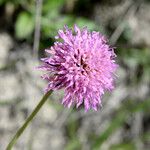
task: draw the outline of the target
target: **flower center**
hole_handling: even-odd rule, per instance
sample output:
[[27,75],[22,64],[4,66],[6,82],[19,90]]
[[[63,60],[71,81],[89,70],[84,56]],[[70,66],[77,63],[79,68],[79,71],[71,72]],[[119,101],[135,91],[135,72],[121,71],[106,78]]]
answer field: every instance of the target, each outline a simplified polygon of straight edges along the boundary
[[81,61],[80,62],[81,66],[85,71],[88,66],[85,62],[86,61],[83,61],[82,55],[81,57]]
[[83,56],[81,56],[80,63],[81,64],[79,66],[84,69],[80,72],[83,74],[85,70],[86,74],[87,73],[89,72],[90,68],[83,58]]

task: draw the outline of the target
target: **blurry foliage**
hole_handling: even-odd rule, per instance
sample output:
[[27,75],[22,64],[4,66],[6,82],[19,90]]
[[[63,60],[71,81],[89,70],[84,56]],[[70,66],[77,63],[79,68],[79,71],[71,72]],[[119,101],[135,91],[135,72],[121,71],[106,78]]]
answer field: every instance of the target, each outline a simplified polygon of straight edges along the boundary
[[81,144],[78,138],[75,138],[71,140],[70,139],[65,149],[66,150],[80,150],[81,148]]
[[143,142],[147,142],[147,144],[150,140],[150,131],[142,135],[141,139]]
[[[149,99],[142,102],[136,103],[134,102],[136,101],[130,100],[126,100],[124,104],[119,109],[116,113],[116,115],[109,125],[103,133],[101,133],[96,139],[95,137],[95,141],[92,147],[92,150],[98,150],[103,143],[119,128],[123,125],[129,116],[134,113],[141,112],[141,111],[144,112],[150,113],[149,109],[150,105],[150,101]],[[123,143],[125,144],[121,144],[121,146],[126,146],[129,144],[125,143],[127,144]]]
[[75,120],[70,116],[69,116],[66,128],[66,133],[69,140],[68,141],[66,145],[66,146],[65,150],[74,150],[81,149],[81,142],[80,142],[78,137],[77,136],[77,131],[79,127],[79,121]]
[[144,78],[142,79],[149,78],[150,72],[150,50],[147,48],[143,49],[139,49],[131,48],[129,49],[123,49],[119,52],[121,53],[119,54],[122,59],[122,60],[129,68],[130,66],[132,70],[132,68],[137,68],[137,75],[138,77],[138,72],[140,73],[139,75],[141,80],[142,76]]
[[[76,22],[80,27],[85,26],[92,30],[97,30],[99,29],[94,22],[82,16],[78,17],[72,13],[68,14],[62,13],[63,7],[68,0],[43,0],[42,16],[41,21],[41,37],[42,41],[41,45],[43,49],[53,42],[53,37],[57,34],[57,30],[61,28],[66,24],[71,28]],[[89,135],[89,138],[92,146],[92,150],[98,150],[102,145],[105,142],[110,138],[113,133],[123,125],[130,115],[139,112],[144,112],[149,113],[150,104],[150,100],[147,100],[137,103],[131,100],[126,100],[126,102],[122,104],[122,106],[116,111],[115,115],[111,121],[109,125],[103,132],[96,135],[95,134]],[[11,3],[14,7],[15,24],[14,29],[15,27],[15,36],[20,40],[24,39],[29,40],[34,31],[35,21],[35,0],[0,0],[0,6],[5,6]],[[143,70],[142,77],[149,78],[150,72],[150,50],[144,48],[140,49],[130,48],[124,49],[118,49],[118,54],[121,59],[128,67],[135,68],[142,66],[139,70]],[[74,120],[70,116],[66,125],[66,133],[68,138],[65,150],[79,150],[83,147],[78,137],[79,120]],[[112,145],[110,150],[135,150],[135,146],[132,140],[130,142],[126,142],[120,143],[116,145]],[[141,134],[141,140],[145,142],[150,140],[150,132]],[[127,26],[126,32],[124,32],[124,38],[128,40],[131,38],[131,33]],[[56,105],[51,101],[49,101],[51,105],[55,107],[57,111],[61,111],[64,107],[60,105]],[[9,105],[9,102],[0,102],[0,106]],[[81,6],[85,4],[85,0],[82,0],[77,4]],[[92,1],[88,0],[86,7],[90,7],[88,1],[90,2]],[[49,39],[48,44],[44,39]]]
[[110,150],[136,150],[136,149],[133,143],[120,143],[122,144],[113,145]]
[[[67,124],[67,125],[70,129],[68,131],[68,133],[74,135],[70,137],[68,137],[67,143],[65,149],[66,150],[74,150],[81,149],[81,143],[78,137],[77,138],[77,134],[76,131],[78,131],[71,128],[73,127],[70,128],[70,124]],[[77,124],[77,121],[74,123]]]
[[[89,140],[90,141],[88,141],[91,146],[91,150],[100,150],[103,143],[107,142],[112,135],[119,129],[123,127],[123,123],[124,125],[128,119],[132,116],[135,116],[135,114],[141,112],[145,113],[150,114],[150,109],[149,111],[150,103],[150,99],[148,99],[140,102],[136,102],[133,100],[125,100],[125,101],[119,109],[117,110],[116,111],[111,121],[106,129],[102,132],[98,134],[86,135]],[[73,118],[71,114],[68,119],[68,121],[66,125],[66,133],[68,138],[65,150],[73,150],[82,149],[82,145],[80,141],[79,140],[78,135],[79,123],[80,121]],[[110,150],[136,150],[136,147],[134,141],[135,139],[128,141],[127,138],[124,142],[120,143],[114,145],[114,144],[111,145]],[[150,133],[142,133],[144,134],[140,135],[140,140],[144,142],[149,141],[150,137]]]
[[76,17],[75,15],[71,14],[62,14],[61,11],[62,8],[65,4],[66,0],[50,0],[52,1],[47,0],[45,2],[44,0],[43,8],[42,25],[42,30],[43,36],[48,37],[54,37],[57,33],[58,30],[62,28],[65,24],[71,27],[76,23],[77,24],[81,27],[85,26],[85,25],[90,29],[96,29],[97,27],[93,22],[85,18],[81,17]]
[[[43,0],[42,12],[41,21],[41,28],[42,38],[52,38],[56,35],[58,30],[64,26],[65,24],[71,27],[76,23],[77,24],[81,27],[86,25],[89,29],[97,29],[97,26],[91,20],[81,17],[76,17],[75,15],[71,14],[64,14],[62,13],[62,9],[65,4],[67,0]],[[6,5],[9,3],[8,2],[14,5],[15,11],[17,11],[17,16],[15,24],[15,34],[18,39],[30,39],[30,37],[33,33],[34,32],[35,16],[35,9],[36,9],[34,0],[26,0],[28,1],[20,0],[1,0],[0,3],[0,5]]]

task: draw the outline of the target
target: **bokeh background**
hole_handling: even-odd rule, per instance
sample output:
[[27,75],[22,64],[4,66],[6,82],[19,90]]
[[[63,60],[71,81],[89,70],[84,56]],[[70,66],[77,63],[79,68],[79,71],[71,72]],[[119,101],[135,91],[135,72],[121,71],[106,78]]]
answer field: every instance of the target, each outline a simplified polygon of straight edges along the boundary
[[63,91],[55,91],[33,121],[17,142],[13,150],[150,150],[150,0],[35,0],[0,0],[0,150],[5,150],[6,146],[19,127],[20,127],[39,101],[43,94],[43,90],[46,84],[39,76],[43,73],[34,68],[40,64],[40,58],[46,55],[44,49],[50,47],[54,41],[54,37],[57,33],[57,29],[62,29],[65,24],[71,27],[75,24],[79,25],[80,27],[87,26],[89,30],[94,30],[99,31],[106,35],[110,40],[110,44],[116,47],[115,51],[117,55],[117,61],[120,66],[117,72],[116,89],[111,93],[106,93],[102,100],[103,108],[97,112],[91,110],[86,114],[82,108],[77,110],[74,108],[69,109],[65,108],[61,105],[61,99],[63,96]]

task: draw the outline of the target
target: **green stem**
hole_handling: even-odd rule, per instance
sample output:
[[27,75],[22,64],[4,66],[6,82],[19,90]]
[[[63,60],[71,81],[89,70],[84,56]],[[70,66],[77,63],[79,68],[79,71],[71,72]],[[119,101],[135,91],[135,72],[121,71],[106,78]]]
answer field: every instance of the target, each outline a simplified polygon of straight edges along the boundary
[[52,89],[51,91],[47,92],[43,97],[34,110],[31,114],[27,119],[24,124],[23,124],[21,128],[19,128],[19,129],[10,142],[7,147],[6,150],[11,150],[14,144],[15,144],[17,140],[21,135],[28,125],[32,120],[35,116],[46,101],[51,94],[52,93]]

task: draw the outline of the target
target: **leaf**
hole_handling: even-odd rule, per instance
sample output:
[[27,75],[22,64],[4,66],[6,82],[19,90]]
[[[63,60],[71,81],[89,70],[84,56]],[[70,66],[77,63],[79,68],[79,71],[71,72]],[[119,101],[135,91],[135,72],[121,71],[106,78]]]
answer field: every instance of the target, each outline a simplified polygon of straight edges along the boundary
[[16,37],[20,39],[24,39],[30,36],[32,33],[34,29],[34,20],[32,15],[26,12],[21,12],[23,13],[20,13],[18,17],[15,25],[15,29]]

